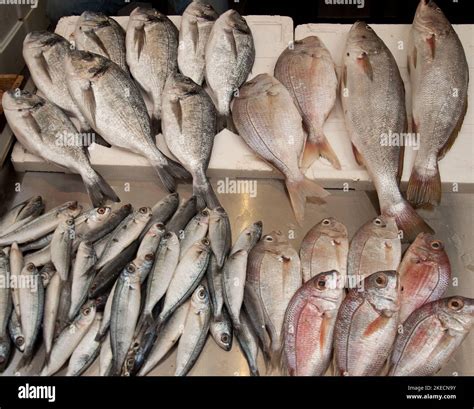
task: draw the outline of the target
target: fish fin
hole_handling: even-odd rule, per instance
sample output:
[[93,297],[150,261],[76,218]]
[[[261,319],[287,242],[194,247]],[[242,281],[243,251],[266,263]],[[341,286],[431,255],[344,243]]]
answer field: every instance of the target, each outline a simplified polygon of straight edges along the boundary
[[237,47],[234,35],[232,30],[224,30],[224,34],[230,46],[232,56],[234,57],[234,62],[237,58]]
[[400,148],[399,157],[398,169],[396,177],[397,181],[398,186],[399,185],[402,177],[403,171],[404,161],[405,147],[403,144]]
[[135,28],[134,33],[134,43],[137,48],[137,60],[139,60],[145,43],[146,41],[146,35],[145,31],[144,26],[139,28]]
[[172,101],[171,106],[171,110],[175,118],[179,128],[179,132],[181,135],[182,131],[182,120],[183,122],[182,108],[181,103],[179,98],[174,101]]
[[211,210],[221,206],[219,201],[209,181],[206,176],[203,170],[200,175],[195,175],[193,179],[193,194],[197,199],[197,209],[203,209],[206,207]]
[[39,52],[35,57],[40,68],[47,77],[48,78],[50,82],[52,82],[52,78],[49,69],[48,64],[46,60],[43,52]]
[[354,156],[356,161],[359,166],[365,166],[362,154],[361,154],[355,146],[356,145],[352,144],[352,148]]
[[95,31],[91,30],[87,30],[83,32],[87,37],[99,47],[106,57],[110,59],[110,57],[109,53],[101,39],[98,36]]
[[192,42],[193,48],[192,52],[195,54],[199,43],[199,31],[197,21],[190,23],[190,33],[191,33],[190,37]]
[[291,181],[287,180],[286,184],[290,199],[297,221],[301,224],[304,218],[304,212],[306,200],[309,197],[317,198],[324,203],[323,198],[329,195],[327,191],[315,182],[304,177],[297,181]]
[[156,142],[156,136],[162,132],[162,124],[161,119],[157,118],[154,116],[152,116],[151,121],[152,136],[154,140],[155,144]]
[[440,150],[438,154],[438,161],[444,158],[444,157],[451,148],[456,140],[463,123],[467,110],[468,106],[468,101],[466,97],[466,99],[463,111],[457,123],[450,136],[444,145]]
[[381,213],[395,218],[397,226],[403,233],[402,242],[413,242],[419,233],[424,232],[434,234],[434,231],[412,207],[406,200],[402,200],[402,202],[396,203]]
[[[311,133],[306,142],[301,162],[301,167],[304,173],[320,156],[328,160],[334,168],[340,170],[341,166],[337,156],[328,141],[324,134],[323,134],[317,138],[312,138]],[[317,142],[313,142],[312,139],[317,139]]]
[[363,71],[372,82],[373,79],[373,71],[371,63],[368,54],[365,52],[363,52],[362,55],[357,58],[357,61],[359,65]]
[[111,147],[111,144],[110,144],[101,136],[97,134],[95,134],[95,136],[94,143],[95,143],[102,146],[109,148]]
[[120,202],[120,198],[116,194],[109,184],[107,183],[103,177],[94,171],[91,176],[83,177],[84,183],[89,196],[94,207],[99,207],[105,204],[106,200],[109,199],[114,202]]
[[28,111],[27,115],[24,117],[25,121],[27,124],[31,129],[37,138],[38,138],[42,139],[41,132],[41,128],[40,126],[34,117],[31,111]]
[[96,103],[95,98],[94,91],[92,87],[92,83],[90,81],[83,87],[82,88],[82,94],[83,102],[85,106],[85,108],[90,116],[93,125],[95,128],[96,122]]
[[441,181],[438,167],[437,165],[435,171],[428,174],[421,172],[415,167],[413,169],[408,184],[407,195],[407,199],[414,207],[428,208],[439,205],[441,198]]
[[431,34],[431,36],[425,40],[430,50],[431,54],[431,58],[433,61],[435,57],[436,47],[436,39],[435,34]]

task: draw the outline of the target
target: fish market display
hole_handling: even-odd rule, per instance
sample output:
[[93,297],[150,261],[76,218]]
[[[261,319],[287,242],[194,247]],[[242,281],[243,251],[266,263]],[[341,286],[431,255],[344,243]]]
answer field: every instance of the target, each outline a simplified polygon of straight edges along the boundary
[[329,217],[322,220],[306,233],[301,245],[300,251],[300,255],[303,279],[306,282],[319,273],[335,270],[341,275],[341,280],[345,283],[349,247],[347,230],[344,225],[332,217]]
[[406,240],[413,241],[420,232],[433,232],[402,196],[398,187],[398,178],[401,174],[400,157],[403,153],[400,146],[384,146],[382,138],[390,133],[403,134],[407,129],[404,85],[394,58],[390,51],[369,25],[359,21],[352,26],[346,43],[341,90],[341,98],[347,129],[350,135],[355,155],[359,163],[366,166],[376,188],[382,215],[394,217],[399,228],[403,233]]
[[358,230],[351,240],[348,257],[347,269],[348,277],[352,280],[354,285],[370,275],[378,271],[391,270],[396,270],[400,262],[401,256],[401,245],[397,227],[394,218],[379,216],[365,224]]
[[412,86],[412,97],[413,131],[419,135],[420,144],[408,184],[407,195],[408,200],[418,207],[427,207],[439,205],[441,198],[441,179],[437,162],[442,159],[453,145],[463,122],[467,109],[468,97],[469,68],[463,47],[455,31],[441,10],[434,1],[421,0],[417,9],[410,34],[411,46],[409,50],[408,64]]
[[470,331],[474,323],[474,299],[455,296],[438,300],[424,305],[412,313],[403,325],[403,331],[399,333],[395,342],[391,359],[391,367],[389,375],[396,376],[427,376],[436,374],[447,362],[459,347]]
[[323,130],[324,123],[335,104],[336,100],[338,82],[334,63],[330,53],[320,39],[315,36],[310,36],[301,40],[295,41],[291,47],[287,47],[280,56],[275,67],[275,76],[289,91],[303,119],[304,126],[308,135],[302,159],[302,170],[309,168],[313,162],[321,156],[328,160],[334,168],[341,169],[340,163],[335,153],[327,140]]
[[283,357],[282,362],[283,372],[293,376],[308,376],[323,375],[329,366],[332,355],[333,338],[338,309],[344,296],[343,280],[341,282],[341,274],[334,270],[317,274],[302,286],[291,299],[287,309],[283,326]]
[[150,115],[155,122],[161,120],[161,103],[163,90],[168,76],[177,71],[178,39],[178,30],[168,17],[154,9],[137,7],[130,15],[126,36],[126,46],[127,62],[133,77],[152,103],[152,114]]
[[48,100],[61,108],[68,116],[76,118],[79,122],[81,132],[91,129],[89,124],[68,92],[66,81],[66,76],[63,64],[66,57],[73,47],[71,43],[61,36],[57,34],[46,31],[33,31],[26,36],[23,45],[23,56],[27,65],[35,85]]
[[299,161],[304,145],[305,137],[300,114],[295,106],[289,93],[279,81],[267,74],[260,74],[247,83],[240,89],[239,96],[234,99],[232,107],[233,120],[237,129],[244,140],[257,154],[270,163],[283,173],[290,199],[297,221],[301,223],[304,217],[304,209],[307,196],[321,198],[329,195],[326,191],[314,182],[306,179],[299,167]]
[[451,277],[451,268],[448,256],[445,251],[443,243],[432,236],[428,234],[421,233],[411,245],[406,252],[398,269],[400,277],[401,297],[400,322],[404,322],[412,312],[428,302],[435,301],[443,297],[449,285]]
[[365,279],[361,288],[355,288],[351,289],[339,308],[334,335],[334,350],[337,374],[345,376],[374,376],[379,375],[389,355],[397,333],[400,303],[399,290],[399,280],[396,271],[380,271],[369,276]]
[[205,78],[214,95],[214,101],[219,115],[223,117],[229,117],[230,113],[230,104],[233,97],[246,80],[252,69],[255,58],[255,49],[252,34],[245,19],[234,10],[229,10],[218,17],[214,24],[208,39],[205,51]]
[[169,76],[163,91],[162,102],[162,129],[168,147],[173,154],[193,177],[193,193],[198,199],[198,208],[206,207],[213,209],[219,206],[219,202],[206,175],[212,151],[216,129],[217,114],[212,100],[204,89],[189,78],[177,73]]
[[214,10],[211,5],[197,1],[192,1],[183,13],[180,26],[179,35],[179,43],[177,59],[180,72],[184,75],[192,79],[197,84],[202,85],[204,79],[205,69],[205,48],[215,21],[219,16]]
[[77,49],[87,51],[104,56],[115,63],[126,72],[128,73],[128,68],[126,60],[125,41],[125,30],[112,18],[107,16],[99,12],[84,11],[77,20],[75,30],[73,36],[74,44]]
[[104,179],[92,168],[83,146],[73,143],[68,143],[67,137],[76,135],[77,131],[73,124],[67,116],[60,108],[38,96],[27,91],[14,92],[9,90],[3,94],[2,102],[7,120],[15,135],[22,145],[33,154],[61,167],[69,169],[80,175],[94,206],[100,206],[108,199],[115,201],[120,201],[116,194]]
[[119,66],[102,56],[84,51],[74,50],[66,57],[65,66],[68,89],[73,98],[92,127],[97,132],[110,144],[119,148],[131,151],[146,158],[157,173],[166,188],[170,191],[175,191],[175,178],[187,178],[188,174],[180,165],[165,156],[157,147],[152,138],[150,122],[144,101],[136,84]]

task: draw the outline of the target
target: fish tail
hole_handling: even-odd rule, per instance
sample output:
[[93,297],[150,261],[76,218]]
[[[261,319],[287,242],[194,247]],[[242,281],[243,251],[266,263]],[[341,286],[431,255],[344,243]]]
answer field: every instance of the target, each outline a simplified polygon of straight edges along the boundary
[[432,234],[435,232],[412,207],[408,202],[402,199],[402,201],[391,206],[386,209],[382,213],[395,218],[396,224],[403,234],[402,241],[406,242],[410,242],[414,241],[418,234],[422,232],[426,232]]
[[90,177],[83,178],[86,189],[94,207],[100,207],[109,199],[114,202],[120,202],[120,200],[114,191],[111,187],[105,180],[103,177],[94,171]]
[[202,209],[206,207],[212,210],[216,208],[221,206],[219,201],[204,171],[199,174],[194,176],[193,181],[193,194],[197,199],[197,208]]
[[301,167],[304,173],[320,156],[328,160],[334,168],[340,170],[341,166],[337,156],[333,149],[329,143],[326,137],[323,133],[316,134],[310,133],[307,139],[301,161]]
[[298,180],[293,180],[287,179],[286,184],[290,199],[297,221],[301,224],[304,218],[304,212],[306,200],[309,197],[317,198],[320,202],[324,203],[323,198],[329,195],[327,191],[315,182],[303,176],[303,177]]
[[185,170],[182,165],[175,161],[171,159],[166,157],[158,148],[156,151],[149,159],[152,165],[166,189],[170,192],[176,192],[176,184],[175,179],[186,180],[192,179],[188,171]]
[[426,172],[420,172],[420,170],[415,167],[413,169],[408,183],[407,196],[408,201],[416,207],[423,207],[428,208],[439,205],[441,198],[441,181],[438,167],[437,164],[434,171]]

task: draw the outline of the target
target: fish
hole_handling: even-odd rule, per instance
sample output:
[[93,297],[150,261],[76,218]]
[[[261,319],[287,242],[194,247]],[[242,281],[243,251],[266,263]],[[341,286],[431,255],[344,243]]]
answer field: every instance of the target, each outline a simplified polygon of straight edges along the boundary
[[229,218],[224,208],[220,207],[210,210],[209,227],[209,233],[208,233],[211,249],[216,258],[217,264],[219,268],[223,267],[226,258],[230,250],[232,237]]
[[174,232],[168,232],[163,237],[158,248],[153,267],[147,282],[145,302],[142,314],[144,322],[153,323],[153,311],[158,302],[163,298],[168,288],[179,261],[180,251],[180,242]]
[[70,326],[63,329],[54,343],[49,359],[42,370],[40,376],[50,376],[58,372],[71,356],[76,348],[87,333],[94,322],[96,314],[96,310],[95,301],[90,300],[82,307],[80,312]]
[[87,223],[87,227],[84,232],[79,232],[78,236],[84,241],[90,242],[94,243],[101,239],[111,232],[129,215],[132,210],[131,204],[125,204],[119,208],[112,211],[109,216],[102,218],[100,213],[103,208],[99,208],[97,211],[98,215],[95,223]]
[[113,297],[110,322],[110,333],[112,352],[113,356],[112,363],[112,375],[120,375],[128,351],[131,344],[140,312],[141,295],[140,282],[140,276],[135,265],[131,262],[123,271],[118,279],[116,288]]
[[217,264],[217,260],[214,254],[211,252],[209,259],[208,266],[206,272],[206,276],[208,289],[212,310],[214,320],[222,320],[222,313],[224,305],[223,288],[222,270]]
[[64,61],[70,50],[75,47],[66,39],[58,34],[44,30],[39,31],[33,31],[27,34],[23,42],[23,48],[22,53],[34,83],[37,88],[46,99],[61,108],[69,117],[77,119],[80,131],[89,131],[91,127],[70,95],[67,88],[65,72],[63,68]]
[[76,253],[79,245],[84,240],[84,236],[88,235],[89,232],[95,232],[102,229],[105,224],[108,224],[109,220],[113,214],[110,206],[101,206],[103,207],[94,208],[87,211],[81,214],[75,221],[75,237],[73,243],[73,253]]
[[396,270],[400,264],[401,256],[401,243],[395,219],[391,217],[383,216],[378,216],[363,225],[355,234],[350,243],[347,268],[348,280],[348,286],[352,288],[356,287],[358,283],[368,276],[378,271],[389,270]]
[[408,60],[408,65],[412,87],[412,131],[419,137],[419,146],[408,183],[407,198],[415,207],[433,207],[439,205],[441,198],[441,179],[438,163],[449,151],[454,143],[461,128],[467,110],[468,100],[469,67],[461,41],[446,17],[434,1],[420,0],[410,32],[410,42]]
[[370,26],[360,20],[352,26],[346,42],[341,87],[341,97],[346,126],[352,142],[354,154],[359,165],[365,165],[376,189],[382,215],[395,217],[398,228],[403,232],[404,240],[412,242],[420,232],[434,233],[431,227],[423,220],[403,197],[398,187],[402,169],[403,148],[385,142],[389,134],[404,134],[407,130],[407,122],[404,85],[397,64],[391,52]]
[[[164,198],[158,202],[151,208],[152,216],[145,229],[148,230],[153,224],[160,223],[166,224],[170,219],[176,211],[179,205],[179,197],[178,193],[171,193]],[[143,231],[141,237],[142,237],[144,233]]]
[[46,289],[51,281],[52,277],[56,274],[56,271],[52,262],[48,262],[50,263],[47,263],[41,268],[40,273],[41,278],[43,286]]
[[346,226],[331,216],[323,219],[311,228],[306,234],[301,244],[300,252],[301,265],[304,283],[308,281],[313,277],[320,273],[335,270],[341,275],[341,281],[346,282],[347,266],[349,247],[348,234]]
[[253,67],[255,59],[255,47],[253,37],[250,29],[245,19],[236,11],[231,9],[220,15],[218,19],[214,23],[205,48],[205,80],[214,95],[214,99],[218,114],[223,117],[230,117],[230,104],[232,99],[249,75]]
[[400,307],[399,284],[399,279],[396,271],[379,271],[367,277],[360,288],[351,288],[339,308],[334,335],[334,352],[336,368],[336,374],[344,376],[374,376],[379,375],[389,355],[398,331],[398,315]]
[[74,44],[76,49],[87,51],[98,54],[111,60],[127,73],[129,73],[129,69],[126,60],[125,31],[114,19],[100,12],[88,11],[84,11],[77,20],[73,35]]
[[92,324],[75,349],[70,358],[67,369],[66,376],[80,376],[88,369],[99,355],[101,343],[95,340],[95,337],[102,319],[102,313],[97,312]]
[[20,352],[24,352],[25,338],[22,331],[19,317],[13,308],[11,315],[8,327],[9,333],[14,345]]
[[34,196],[22,202],[15,206],[0,217],[0,234],[5,235],[7,230],[13,227],[13,231],[14,230],[24,224],[41,215],[44,210],[45,205],[41,196]]
[[199,85],[189,78],[179,73],[168,76],[162,95],[162,131],[168,147],[172,153],[192,176],[193,180],[193,193],[198,199],[197,207],[200,209],[206,206],[211,209],[217,208],[220,204],[214,191],[206,175],[212,152],[217,123],[217,113],[214,105],[208,93]]
[[25,343],[24,352],[18,366],[20,368],[29,363],[32,357],[35,343],[40,330],[43,319],[44,291],[37,268],[32,264],[28,263],[23,268],[20,274],[20,279],[22,280],[22,284],[19,288],[20,312],[20,318],[21,326],[25,339]]
[[233,341],[233,331],[232,322],[226,308],[223,308],[221,318],[215,319],[211,316],[210,328],[209,329],[212,337],[218,346],[225,351],[230,351],[232,347]]
[[179,340],[177,351],[175,376],[186,376],[196,362],[205,344],[209,330],[211,315],[211,309],[209,295],[205,286],[199,285],[195,290],[192,296],[188,314],[187,315],[182,334]]
[[201,240],[207,236],[209,225],[210,213],[208,209],[204,209],[191,219],[187,225],[182,233],[180,243],[181,255],[184,255],[189,248],[196,242]]
[[110,334],[109,332],[104,341],[102,342],[99,355],[99,376],[107,376],[110,374],[112,363],[112,358],[113,358],[110,339]]
[[451,279],[451,269],[450,262],[442,241],[436,239],[431,235],[424,233],[420,233],[417,238],[410,246],[405,253],[398,270],[400,276],[401,296],[400,322],[405,322],[412,312],[416,310],[423,305],[429,302],[435,301],[443,297],[449,286]]
[[156,326],[159,328],[171,315],[179,306],[183,304],[186,300],[195,290],[198,286],[206,271],[210,255],[210,244],[206,238],[192,245],[178,264],[166,292],[162,309],[158,317]]
[[391,366],[388,376],[431,376],[436,374],[451,358],[471,331],[474,321],[474,299],[458,296],[453,296],[430,302],[415,310],[403,324],[403,330],[398,333],[391,357]]
[[51,260],[58,274],[62,281],[66,281],[68,280],[71,261],[72,243],[75,237],[75,226],[73,218],[67,218],[60,222],[54,232],[51,244]]
[[[66,75],[69,92],[95,131],[99,133],[110,145],[130,151],[146,158],[158,175],[167,190],[174,192],[176,187],[175,178],[187,180],[190,176],[181,165],[166,157],[158,148],[152,138],[149,118],[144,101],[137,84],[116,64],[102,56],[83,51],[76,50],[71,52],[65,62]],[[117,111],[122,114],[117,117]]]
[[231,249],[230,254],[231,255],[241,250],[244,250],[248,252],[254,247],[261,238],[262,231],[263,227],[263,223],[260,221],[258,221],[248,226],[240,233]]
[[341,165],[337,156],[324,134],[324,124],[335,105],[338,85],[335,65],[330,53],[318,36],[309,36],[301,40],[295,41],[291,47],[287,47],[280,55],[275,66],[274,75],[288,90],[302,117],[305,130],[308,134],[301,162],[301,166],[304,172],[320,157],[327,159],[335,169],[341,169]]
[[21,245],[19,249],[23,252],[28,252],[38,250],[40,250],[49,245],[50,245],[53,235],[53,233],[49,233],[49,234],[29,243],[27,243],[23,245]]
[[45,291],[43,321],[43,341],[45,346],[46,362],[49,358],[53,344],[54,337],[56,333],[59,308],[61,298],[65,296],[61,292],[63,285],[59,275],[56,271],[50,280],[50,281]]
[[73,277],[69,276],[67,281],[61,281],[60,296],[59,304],[57,314],[55,329],[54,334],[54,339],[61,333],[63,329],[67,327],[71,322],[69,319],[69,313],[71,302],[72,282],[72,278]]
[[[135,260],[142,265],[145,259],[154,258],[160,243],[163,237],[166,233],[166,230],[164,224],[159,222],[152,225],[146,230],[145,234],[141,240],[140,244],[138,248],[137,253]],[[147,273],[141,276],[141,281],[144,282],[149,273]]]
[[8,91],[3,94],[2,101],[6,118],[13,132],[20,143],[31,153],[49,162],[71,171],[80,175],[94,207],[99,207],[108,199],[116,202],[121,201],[108,183],[92,167],[84,144],[77,140],[78,133],[72,122],[59,107],[37,95],[24,91]]
[[63,218],[64,217],[75,217],[80,214],[82,207],[75,201],[70,201],[56,207],[44,214],[15,230],[5,235],[0,237],[0,246],[8,246],[14,243],[21,244],[36,240],[54,231]]
[[258,352],[259,349],[258,344],[258,339],[257,335],[256,335],[249,317],[244,309],[241,310],[240,320],[241,324],[240,329],[236,332],[236,336],[241,350],[247,361],[249,368],[250,375],[254,376],[258,376],[260,375],[257,362]]
[[99,270],[106,264],[112,260],[118,255],[127,247],[138,238],[152,216],[151,209],[148,207],[142,207],[128,216],[117,226],[107,244],[96,264],[96,269]]
[[3,371],[3,366],[8,359],[9,354],[9,350],[6,349],[10,342],[7,329],[11,314],[13,305],[12,304],[12,295],[10,289],[10,261],[8,256],[2,251],[0,251],[0,343],[5,349],[0,355],[0,371]]
[[8,337],[4,337],[0,338],[0,373],[4,372],[8,365],[10,359],[11,351],[11,341],[9,337],[7,336]]
[[[24,265],[24,260],[23,255],[16,242],[15,242],[10,246],[9,261],[10,265],[8,270],[12,283],[18,283],[18,280]],[[17,285],[11,285],[11,300],[13,304],[13,307],[18,317],[19,317],[20,313],[19,290]]]
[[33,264],[38,267],[44,266],[50,263],[51,263],[51,249],[50,244],[42,249],[32,253],[25,255],[24,260],[24,264],[32,263]]
[[162,95],[166,80],[172,73],[177,71],[178,65],[177,59],[178,51],[178,29],[167,16],[152,8],[137,7],[130,14],[126,35],[126,57],[133,77],[152,104],[151,117],[155,123],[156,130],[158,130],[161,117],[161,107]]
[[282,373],[292,376],[323,376],[331,363],[334,333],[338,310],[345,294],[343,276],[336,270],[319,273],[309,279],[293,296],[288,305],[285,315],[283,327],[283,334],[282,357],[281,361]]
[[299,256],[295,249],[294,250],[280,231],[274,231],[264,236],[249,253],[245,287],[244,302],[246,310],[253,323],[263,348],[264,354],[270,358],[272,362],[267,362],[271,368],[276,368],[282,344],[282,331],[285,313],[287,306],[294,294],[302,284],[302,279]]
[[77,314],[84,303],[87,299],[90,286],[96,272],[95,265],[97,258],[93,245],[90,242],[84,241],[80,243],[73,265],[72,270],[71,303],[68,314],[68,318],[72,321]]
[[259,156],[275,167],[284,175],[286,186],[297,221],[301,224],[304,218],[304,210],[306,199],[311,196],[321,203],[329,193],[313,181],[306,178],[299,167],[299,163],[304,145],[305,137],[301,115],[296,107],[288,90],[276,79],[268,74],[260,74],[243,85],[232,105],[232,112],[234,123],[240,135],[251,149]]
[[223,293],[224,301],[230,316],[233,325],[236,330],[238,330],[240,326],[240,311],[243,303],[248,261],[248,251],[241,249],[229,256],[225,264],[222,272],[223,288]]
[[204,3],[192,1],[183,12],[180,25],[179,36],[179,42],[177,58],[178,66],[181,73],[190,78],[198,85],[202,85],[204,80],[205,68],[205,52],[207,43],[213,26],[218,17],[218,15],[211,5]]
[[197,210],[196,206],[197,200],[196,196],[191,196],[189,199],[182,202],[166,225],[166,230],[174,233],[178,235],[185,227],[188,223],[196,214]]

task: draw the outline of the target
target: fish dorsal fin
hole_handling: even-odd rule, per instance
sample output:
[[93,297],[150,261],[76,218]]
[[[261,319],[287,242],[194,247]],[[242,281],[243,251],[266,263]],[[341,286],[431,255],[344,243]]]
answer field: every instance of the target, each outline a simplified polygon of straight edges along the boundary
[[355,146],[356,145],[352,144],[352,148],[354,156],[356,161],[359,166],[365,166],[363,158],[361,154]]
[[44,55],[44,52],[42,51],[35,55],[35,58],[40,68],[47,77],[48,78],[50,82],[52,82],[51,73],[50,75],[48,64]]
[[146,41],[146,35],[144,26],[140,27],[135,28],[134,33],[134,42],[135,46],[137,49],[137,60],[139,60],[144,46]]
[[110,57],[109,53],[104,44],[97,34],[94,30],[85,30],[84,33],[89,39],[99,47],[106,57],[110,58]]
[[357,62],[360,67],[362,70],[372,82],[373,78],[373,71],[371,63],[368,55],[366,52],[362,52],[360,56],[358,57],[357,58]]
[[96,126],[96,102],[94,92],[91,81],[87,81],[81,86],[83,103],[87,112],[91,119],[93,125]]
[[438,160],[441,160],[451,148],[456,140],[462,125],[466,112],[467,112],[468,102],[467,98],[466,98],[463,111],[457,123],[450,136],[444,145],[440,150],[438,154]]
[[193,54],[196,54],[197,48],[198,50],[199,38],[199,29],[197,21],[196,21],[192,23],[191,22],[190,28],[191,40],[193,48],[192,50]]

